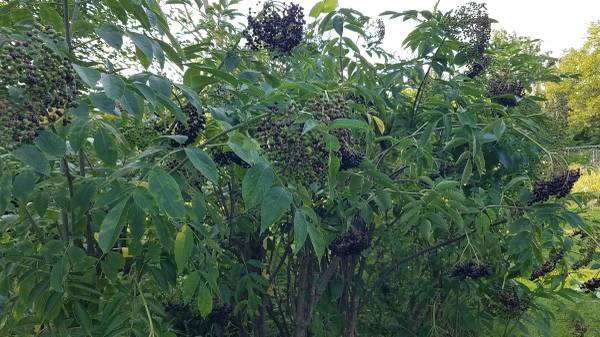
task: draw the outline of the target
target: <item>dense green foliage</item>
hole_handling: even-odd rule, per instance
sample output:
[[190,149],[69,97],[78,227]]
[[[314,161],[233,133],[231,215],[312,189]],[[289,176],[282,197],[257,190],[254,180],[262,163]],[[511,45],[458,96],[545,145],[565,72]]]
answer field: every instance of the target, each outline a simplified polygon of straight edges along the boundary
[[[382,18],[414,20],[417,26],[403,42],[415,57],[401,61],[382,49],[383,22],[325,0],[312,7],[308,25],[298,18],[298,7],[273,2],[247,20],[252,31],[240,27],[236,1],[221,0],[206,8],[205,2],[141,0],[66,1],[62,3],[41,1],[6,1],[0,11],[2,61],[16,51],[26,56],[0,73],[0,95],[3,136],[18,132],[28,137],[2,138],[0,154],[0,257],[0,334],[7,336],[468,336],[552,336],[553,309],[538,299],[597,301],[593,289],[585,293],[579,284],[598,276],[586,268],[598,268],[598,224],[577,215],[585,206],[579,195],[567,195],[574,180],[571,172],[561,172],[551,153],[537,85],[558,79],[550,59],[532,47],[536,43],[500,34],[491,39],[489,29],[464,31],[474,23],[488,29],[491,22],[484,6],[470,5],[455,12],[426,11],[384,12]],[[33,53],[22,43],[44,31],[53,33]],[[12,124],[16,115],[33,114],[35,123]],[[47,70],[38,55],[62,61]],[[21,73],[44,81],[11,80]],[[34,101],[36,109],[27,112],[20,107]]]

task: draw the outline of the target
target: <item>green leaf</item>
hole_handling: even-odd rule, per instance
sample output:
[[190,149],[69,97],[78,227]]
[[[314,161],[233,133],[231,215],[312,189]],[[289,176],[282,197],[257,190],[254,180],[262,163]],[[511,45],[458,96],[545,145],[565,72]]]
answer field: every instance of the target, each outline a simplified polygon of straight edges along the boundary
[[322,12],[324,13],[328,13],[334,11],[338,6],[338,0],[323,0],[323,7]]
[[208,316],[212,311],[213,306],[213,302],[212,295],[210,289],[203,282],[198,289],[198,308],[202,317]]
[[310,239],[314,249],[317,257],[320,263],[321,258],[324,254],[326,248],[325,237],[321,230],[314,225],[313,223],[309,223],[307,227],[308,235]]
[[446,190],[458,187],[459,185],[460,184],[456,181],[450,180],[444,180],[440,182],[435,186],[435,190]]
[[197,271],[193,271],[195,272],[189,274],[183,282],[181,289],[182,293],[182,296],[184,303],[190,303],[193,298],[200,283],[200,273]]
[[518,176],[514,178],[505,186],[504,185],[504,190],[508,190],[515,185],[521,182],[529,181],[529,178],[525,176]]
[[88,336],[92,336],[92,330],[93,328],[91,319],[86,309],[81,305],[80,301],[75,301],[74,308],[75,308],[74,312],[77,320]]
[[79,76],[90,88],[94,88],[96,87],[96,83],[100,80],[101,74],[98,70],[91,68],[75,64],[71,64]]
[[113,135],[103,128],[98,128],[95,135],[94,140],[94,148],[98,157],[108,165],[115,165],[117,161],[118,157],[118,152],[116,143]]
[[37,148],[31,145],[24,145],[11,152],[15,157],[25,164],[30,166],[39,172],[46,174],[50,172],[50,166],[47,159],[41,151]]
[[461,178],[461,185],[463,185],[463,186],[468,184],[472,175],[472,163],[471,159],[469,159],[466,164],[463,171]]
[[89,120],[85,119],[76,119],[71,125],[69,129],[69,135],[68,137],[71,148],[75,151],[79,151],[83,145],[87,138],[89,122]]
[[124,93],[125,88],[125,84],[123,80],[118,76],[111,74],[106,74],[102,73],[101,76],[101,82],[107,97],[114,99],[118,99],[122,97]]
[[177,267],[180,272],[184,270],[187,266],[189,259],[193,252],[194,244],[194,240],[192,230],[187,225],[183,225],[181,229],[177,234],[174,244],[174,252],[175,260]]
[[62,17],[58,14],[51,4],[39,4],[39,15],[42,22],[47,25],[51,25],[56,31],[60,32],[64,32],[64,25]]
[[152,42],[147,36],[140,34],[132,32],[127,32],[127,36],[131,39],[136,47],[146,58],[145,60],[139,59],[143,63],[147,63],[151,64],[154,55],[154,51],[153,47]]
[[228,145],[235,154],[239,157],[246,162],[250,164],[254,164],[261,160],[259,149],[259,145],[257,144],[248,137],[238,132],[233,132],[229,138]]
[[333,17],[332,22],[334,28],[337,33],[341,36],[343,35],[344,23],[344,17],[341,15],[335,15],[337,16]]
[[23,170],[16,176],[12,185],[13,193],[14,196],[20,199],[26,199],[28,195],[32,192],[35,187],[37,179],[36,174],[31,170],[27,169]]
[[104,253],[109,252],[115,244],[121,233],[125,224],[122,220],[123,211],[129,199],[127,198],[112,208],[104,218],[100,226],[99,238],[98,242],[100,247]]
[[349,119],[341,118],[333,121],[329,126],[331,129],[342,128],[352,128],[363,129],[367,130],[370,128],[368,124],[366,122],[358,120],[353,119]]
[[[229,83],[234,86],[238,86],[238,80],[233,76],[223,71],[217,69],[199,65],[195,64],[188,64],[189,68],[185,76],[202,76],[201,72],[208,73],[220,79]],[[187,74],[189,71],[189,75]]]
[[141,115],[144,110],[143,101],[141,97],[132,90],[126,87],[123,95],[119,101],[124,108],[130,113],[134,115]]
[[4,212],[8,206],[12,196],[12,175],[8,172],[4,172],[0,177],[0,214],[4,214]]
[[117,114],[115,103],[115,101],[107,96],[105,93],[100,92],[98,93],[91,93],[89,96],[91,102],[93,106],[97,108],[101,111],[113,114]]
[[123,33],[119,29],[119,28],[114,25],[110,24],[103,24],[96,28],[95,31],[99,37],[103,39],[108,45],[118,50],[120,50],[123,44]]
[[280,218],[284,214],[288,211],[292,202],[292,196],[287,190],[282,187],[273,187],[264,197],[262,202],[260,214],[261,216],[261,233],[265,231],[268,227]]
[[160,168],[156,168],[149,172],[148,182],[149,180],[149,189],[157,201],[159,208],[172,217],[182,217],[185,213],[185,208],[180,188],[174,178],[164,170]]
[[200,225],[204,220],[206,216],[207,212],[207,207],[206,202],[202,194],[197,193],[192,199],[192,206],[189,211],[190,217],[192,221],[196,223],[195,225]]
[[218,171],[216,166],[210,156],[203,151],[198,148],[185,148],[185,152],[187,157],[195,168],[204,176],[211,181],[216,184],[218,183],[219,179]]
[[177,51],[168,44],[160,40],[155,40],[164,52],[169,60],[170,60],[181,69],[183,69],[183,61],[181,57]]
[[319,16],[323,11],[324,4],[323,1],[319,1],[313,6],[309,13],[309,16],[315,18]]
[[437,125],[438,121],[437,121],[433,123],[429,123],[429,124],[424,130],[419,140],[419,144],[422,146],[426,144],[428,142],[432,135],[434,130]]
[[68,256],[65,254],[52,268],[50,275],[50,289],[54,290],[58,292],[63,292],[63,284],[69,270],[69,265]]
[[294,217],[294,242],[293,253],[296,254],[302,249],[305,243],[308,233],[308,229],[309,225],[308,216],[307,212],[301,208],[296,210]]
[[273,183],[275,177],[272,168],[263,163],[258,163],[250,168],[246,173],[242,182],[242,196],[247,209],[249,209],[259,204],[270,189]]
[[39,135],[36,141],[36,145],[44,152],[53,156],[59,157],[63,156],[66,152],[66,145],[65,141],[54,133],[45,130],[39,131]]

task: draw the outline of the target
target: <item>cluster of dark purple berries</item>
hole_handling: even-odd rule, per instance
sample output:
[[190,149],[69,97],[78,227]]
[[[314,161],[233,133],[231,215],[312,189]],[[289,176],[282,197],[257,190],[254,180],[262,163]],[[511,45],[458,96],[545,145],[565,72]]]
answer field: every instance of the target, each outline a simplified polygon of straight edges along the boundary
[[496,103],[506,107],[513,107],[517,105],[519,101],[524,95],[524,85],[518,80],[509,79],[508,76],[498,75],[493,77],[488,81],[487,88],[488,95],[494,103]]
[[329,246],[333,254],[340,257],[353,255],[357,255],[359,254],[370,246],[371,240],[370,236],[368,232],[355,226],[352,226],[351,229],[335,239]]
[[534,183],[533,194],[529,202],[531,204],[547,201],[551,196],[555,196],[561,198],[569,194],[574,185],[581,176],[580,170],[566,170],[547,179],[542,179],[538,180]]
[[438,170],[436,174],[436,177],[446,177],[452,172],[454,168],[454,164],[452,162],[446,161],[448,162],[442,162],[440,165]]
[[493,297],[491,301],[488,305],[489,310],[496,315],[497,315],[506,319],[514,319],[520,317],[523,313],[529,309],[529,299],[524,296],[519,296],[515,288],[510,287],[499,291]]
[[[340,118],[350,118],[350,113],[346,99],[341,95],[334,94],[332,95],[323,94],[317,99],[307,102],[305,110],[313,113],[317,120],[327,123]],[[338,129],[333,132],[338,138],[340,145],[339,153],[341,164],[341,169],[351,169],[359,166],[365,157],[356,149],[356,145],[348,129]]]
[[[182,135],[188,137],[181,145],[186,146],[195,143],[200,132],[204,130],[206,123],[206,119],[202,112],[200,112],[191,104],[189,103],[183,106],[182,111],[187,117],[187,126],[182,123],[178,121],[174,128],[174,133],[178,135]],[[173,142],[173,146],[179,145],[177,142]]]
[[451,276],[463,280],[469,278],[474,280],[491,275],[492,273],[492,269],[490,265],[486,263],[470,260],[465,262],[457,264],[451,271]]
[[486,4],[480,4],[475,2],[471,2],[446,15],[446,25],[450,35],[461,44],[461,52],[466,55],[468,70],[466,76],[473,78],[483,73],[489,64],[489,58],[485,53],[491,37],[491,21],[487,12]]
[[58,55],[47,46],[47,41],[59,46],[64,42],[63,38],[55,32],[53,28],[35,25],[32,29],[21,35],[6,29],[0,31],[0,90],[0,107],[2,111],[0,115],[0,143],[8,145],[31,141],[36,136],[38,131],[62,116],[66,110],[72,107],[79,93],[79,81],[73,68],[68,60]]
[[[256,130],[259,138],[267,156],[281,175],[307,186],[313,183],[323,183],[327,175],[329,151],[326,146],[324,136],[321,132],[313,132],[303,133],[304,124],[296,122],[297,117],[303,112],[312,113],[315,120],[327,124],[338,118],[350,118],[346,100],[338,95],[328,95],[324,94],[316,98],[308,101],[302,105],[293,103],[284,108],[274,105],[269,108],[266,116]],[[357,151],[349,130],[345,129],[337,129],[333,132],[338,138],[340,145],[339,155],[342,169],[349,169],[359,166],[363,159],[363,155]]]
[[303,9],[300,5],[292,3],[286,4],[268,0],[260,11],[254,15],[251,10],[247,18],[248,25],[243,34],[249,47],[255,50],[266,48],[275,56],[290,54],[292,50],[302,42],[304,38],[304,26],[305,22]]
[[286,108],[280,108],[276,105],[269,107],[267,114],[257,129],[257,136],[261,141],[261,145],[266,155],[280,174],[298,183],[308,186],[314,183],[323,183],[327,170],[328,153],[323,136],[315,131],[302,135],[303,126],[294,122],[302,108],[294,104]]
[[223,304],[216,304],[211,312],[206,319],[207,322],[212,325],[216,325],[221,327],[225,327],[231,319],[232,312],[233,314],[233,309],[231,305],[227,303]]
[[198,312],[192,305],[186,304],[176,301],[170,301],[164,304],[165,317],[170,323],[174,332],[179,336],[196,336],[201,335],[204,331],[204,320]]
[[189,304],[182,303],[176,300],[171,300],[164,304],[164,308],[167,320],[171,322],[172,328],[179,336],[204,336],[210,333],[213,327],[217,326],[222,330],[226,327],[231,318],[234,309],[228,304],[221,304],[215,303],[212,312],[204,319],[193,306]]
[[546,261],[540,266],[535,270],[531,274],[529,279],[532,281],[536,280],[541,277],[542,277],[551,272],[555,269],[557,264],[564,256],[564,250],[560,249],[551,254],[551,255],[547,261]]
[[580,319],[576,319],[571,322],[571,323],[573,330],[573,337],[585,337],[585,335],[588,330],[588,329],[587,325],[585,321]]
[[600,278],[592,278],[588,280],[583,284],[580,287],[587,292],[593,292],[600,288]]
[[231,164],[235,164],[240,166],[243,167],[249,167],[249,164],[242,160],[238,155],[233,152],[229,151],[220,151],[212,154],[212,157],[215,163],[219,164],[219,166],[227,166]]

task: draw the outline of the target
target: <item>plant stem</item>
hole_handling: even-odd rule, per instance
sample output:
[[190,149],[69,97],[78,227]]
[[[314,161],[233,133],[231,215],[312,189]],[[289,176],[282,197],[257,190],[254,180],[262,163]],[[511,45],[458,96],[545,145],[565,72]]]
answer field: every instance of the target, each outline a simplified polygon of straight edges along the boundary
[[69,53],[72,51],[72,43],[71,30],[69,14],[68,0],[63,0],[63,20],[66,38],[67,45]]
[[32,228],[38,237],[39,241],[43,244],[45,243],[45,239],[43,235],[43,233],[37,223],[28,210],[26,205],[23,205],[22,209],[30,222]]

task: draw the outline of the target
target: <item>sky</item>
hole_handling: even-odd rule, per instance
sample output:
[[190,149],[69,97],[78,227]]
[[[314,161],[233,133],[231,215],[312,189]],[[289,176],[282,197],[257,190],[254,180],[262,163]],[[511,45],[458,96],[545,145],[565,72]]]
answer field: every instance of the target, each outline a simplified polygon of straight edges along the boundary
[[[486,0],[477,0],[487,3],[490,16],[499,22],[492,26],[496,29],[502,29],[522,35],[543,40],[542,48],[556,57],[561,56],[564,50],[571,48],[577,48],[582,46],[587,35],[587,28],[591,22],[600,21],[600,0]],[[419,10],[427,9],[432,10],[436,0],[338,0],[340,7],[348,7],[356,9],[369,16],[376,16],[386,10],[402,11],[414,9]],[[386,22],[386,37],[383,42],[386,50],[401,52],[401,42],[412,27],[410,23],[402,22],[402,18]],[[444,12],[469,2],[468,0],[440,0],[439,8]],[[303,5],[306,14],[318,0],[290,0]],[[256,5],[260,0],[243,0],[239,8],[245,14],[245,7]]]

